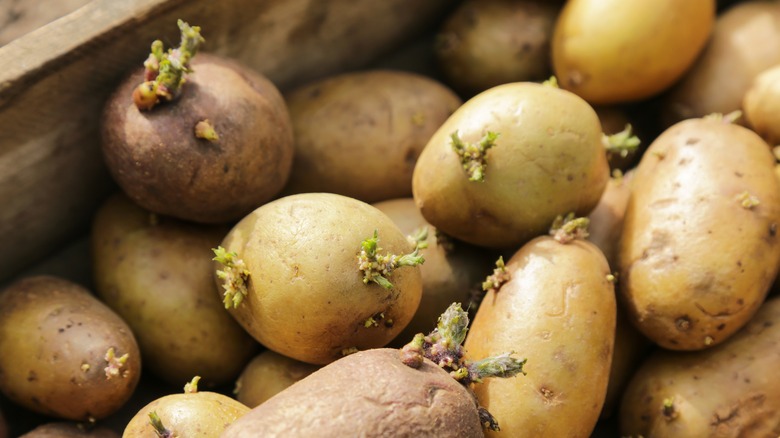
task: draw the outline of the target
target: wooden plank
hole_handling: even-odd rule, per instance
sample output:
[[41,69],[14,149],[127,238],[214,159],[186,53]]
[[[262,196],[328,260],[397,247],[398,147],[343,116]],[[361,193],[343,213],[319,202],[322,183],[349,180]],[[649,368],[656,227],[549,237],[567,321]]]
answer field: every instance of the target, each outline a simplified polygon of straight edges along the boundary
[[98,124],[100,110],[110,90],[132,68],[141,64],[152,40],[159,38],[168,44],[178,43],[177,17],[203,28],[207,50],[233,57],[266,74],[283,89],[336,72],[359,68],[433,28],[454,5],[449,0],[224,0],[217,2],[202,0],[94,0],[83,7],[0,48],[0,216],[0,240],[7,250],[0,252],[0,282],[87,231],[94,210],[114,186],[105,169],[99,149]]

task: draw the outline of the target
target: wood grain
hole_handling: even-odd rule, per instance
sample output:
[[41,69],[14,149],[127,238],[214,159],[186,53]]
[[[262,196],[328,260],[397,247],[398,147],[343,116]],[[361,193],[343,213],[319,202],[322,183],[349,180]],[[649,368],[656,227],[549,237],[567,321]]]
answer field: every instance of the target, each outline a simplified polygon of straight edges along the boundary
[[264,73],[283,89],[333,73],[360,68],[434,28],[454,5],[448,0],[328,0],[224,0],[217,2],[202,0],[95,0],[69,14],[0,47],[0,228],[0,240],[6,250],[0,252],[0,282],[87,231],[95,208],[115,186],[104,167],[99,149],[98,126],[99,113],[109,92],[130,69],[142,64],[152,40],[160,38],[168,45],[178,43],[177,17],[203,28],[206,50],[233,57]]

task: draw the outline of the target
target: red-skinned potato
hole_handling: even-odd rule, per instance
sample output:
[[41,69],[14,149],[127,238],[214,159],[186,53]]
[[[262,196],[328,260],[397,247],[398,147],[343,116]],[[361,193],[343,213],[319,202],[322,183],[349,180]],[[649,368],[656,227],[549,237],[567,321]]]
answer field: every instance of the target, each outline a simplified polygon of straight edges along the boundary
[[145,97],[162,100],[152,108],[137,107],[139,90],[151,87],[162,88],[153,81],[143,82],[151,75],[149,67],[134,72],[121,82],[104,106],[101,122],[102,151],[109,170],[114,179],[135,203],[153,212],[196,222],[221,223],[236,220],[274,197],[283,187],[289,176],[293,156],[292,130],[285,102],[273,83],[263,76],[236,62],[217,55],[202,53],[191,59],[191,71],[180,89],[167,102],[148,89]]
[[483,436],[476,401],[472,393],[427,358],[417,370],[402,363],[397,349],[374,349],[356,353],[333,362],[279,393],[230,425],[223,434],[223,438],[312,436],[411,437],[449,437],[466,438]]
[[312,364],[326,364],[354,351],[385,346],[408,324],[419,306],[423,283],[417,265],[423,261],[416,249],[388,216],[369,204],[340,195],[327,193],[306,193],[284,197],[258,208],[233,227],[217,250],[214,264],[215,280],[224,294],[225,305],[241,326],[263,345],[283,355]]
[[620,414],[620,436],[639,436],[665,438],[704,437],[774,437],[780,435],[780,384],[772,370],[780,369],[780,299],[774,298],[767,301],[745,327],[724,343],[711,349],[695,352],[680,352],[658,349],[644,363],[632,379],[623,397]]
[[775,160],[768,145],[754,132],[719,117],[686,120],[667,129],[648,148],[636,170],[625,216],[618,257],[620,296],[631,320],[647,337],[662,347],[678,350],[698,350],[714,346],[724,341],[750,320],[766,297],[767,291],[777,274],[780,257],[777,230],[780,219],[780,186],[774,171]]
[[505,351],[514,351],[528,359],[524,369],[527,375],[517,379],[492,379],[474,387],[479,401],[498,421],[502,431],[486,433],[492,437],[513,436],[589,437],[597,422],[606,394],[615,334],[616,300],[608,264],[603,254],[594,244],[578,238],[565,244],[548,235],[531,240],[519,249],[494,276],[496,286],[487,292],[474,318],[465,343],[467,358],[490,357]]
[[50,276],[35,276],[17,280],[0,293],[0,390],[10,400],[33,411],[60,418],[81,421],[92,421],[106,417],[121,408],[133,393],[141,374],[141,359],[137,343],[129,327],[120,317],[83,287],[70,281]]

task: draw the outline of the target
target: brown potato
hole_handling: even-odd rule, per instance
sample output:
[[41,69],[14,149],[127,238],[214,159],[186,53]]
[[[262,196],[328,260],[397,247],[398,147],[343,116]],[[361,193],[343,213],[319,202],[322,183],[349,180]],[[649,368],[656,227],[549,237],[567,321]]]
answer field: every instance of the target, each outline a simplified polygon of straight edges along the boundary
[[[293,149],[292,130],[285,102],[273,83],[259,74],[237,63],[216,55],[201,53],[192,59],[192,73],[188,75],[181,95],[174,101],[157,106],[150,111],[141,111],[133,104],[132,91],[143,82],[143,70],[136,71],[123,81],[107,102],[102,115],[101,126],[102,151],[113,178],[135,203],[153,212],[196,222],[221,223],[237,220],[277,194],[286,182],[291,168]],[[214,143],[195,136],[195,128],[198,123],[207,119],[220,137]]]
[[618,177],[610,178],[601,199],[589,216],[588,240],[594,243],[603,253],[607,259],[610,267],[613,271],[617,269],[617,258],[625,213],[631,191],[631,187],[634,171],[631,171]]
[[55,277],[37,276],[17,280],[0,293],[0,390],[10,400],[33,411],[60,418],[83,421],[92,421],[106,417],[121,408],[132,394],[139,380],[141,369],[141,358],[133,333],[120,317],[80,285]]
[[498,421],[501,431],[486,436],[589,437],[598,419],[606,393],[615,334],[616,302],[613,284],[608,278],[610,271],[605,257],[595,245],[580,238],[563,245],[547,235],[528,242],[506,263],[506,272],[510,277],[497,289],[488,291],[475,315],[465,343],[467,357],[475,359],[512,351],[528,359],[524,369],[527,375],[520,379],[490,379],[474,388],[479,401]]
[[[551,86],[528,82],[521,82],[497,86],[475,96],[458,109],[429,140],[416,165],[413,178],[413,196],[418,207],[427,221],[441,231],[458,239],[480,246],[498,248],[515,248],[536,236],[546,234],[556,216],[575,212],[579,215],[586,215],[597,205],[609,177],[609,173],[599,119],[591,106],[573,93]],[[485,152],[478,152],[483,145]]]
[[[684,119],[699,117],[714,113],[726,114],[741,109],[744,96],[756,76],[763,71],[780,62],[780,28],[777,24],[780,19],[780,2],[774,1],[750,0],[739,3],[728,9],[717,18],[710,40],[695,63],[680,81],[674,86],[663,100],[662,111],[665,127]],[[672,45],[675,49],[683,46],[678,42]]]
[[54,423],[47,423],[39,426],[21,436],[20,438],[119,438],[120,434],[104,427],[97,427],[91,428],[82,424],[59,422]]
[[331,192],[368,202],[375,202],[412,195],[412,172],[418,156],[433,133],[462,103],[458,96],[439,82],[418,74],[389,70],[370,70],[333,76],[295,89],[286,96],[295,135],[295,157],[289,183],[284,192],[288,194],[311,192]]
[[551,75],[550,45],[554,25],[560,6],[549,2],[501,0],[468,0],[463,2],[450,14],[437,34],[435,53],[441,70],[449,84],[464,94],[470,96],[498,85],[513,82],[545,80]]
[[448,373],[427,359],[418,370],[405,365],[399,359],[399,351],[394,349],[375,349],[362,351],[333,362],[281,392],[230,425],[221,437],[227,438],[250,437],[330,436],[335,437],[358,436],[367,438],[380,437],[414,437],[467,438],[483,436],[475,399],[470,391],[451,377]]
[[706,44],[715,19],[715,0],[636,0],[629,2],[622,0],[570,0],[564,6],[555,25],[552,43],[552,60],[554,71],[562,87],[576,93],[593,104],[606,104],[638,101],[658,94],[668,88],[688,70]]
[[115,194],[102,205],[94,218],[91,238],[92,260],[96,294],[110,307],[123,317],[135,334],[143,355],[145,368],[167,382],[177,384],[198,375],[202,377],[201,386],[208,387],[227,383],[234,380],[257,350],[258,344],[225,311],[213,278],[211,249],[217,245],[228,231],[227,227],[198,225],[152,214],[135,205],[124,194]]
[[402,332],[397,336],[392,345],[401,346],[412,340],[415,334],[420,333],[428,334],[436,324],[440,315],[454,302],[470,302],[473,288],[479,287],[487,274],[491,271],[495,257],[486,257],[485,252],[444,235],[427,223],[417,208],[412,197],[378,202],[374,206],[390,217],[408,237],[423,229],[427,229],[427,248],[420,250],[426,261],[420,267],[423,285],[422,296],[419,307],[412,320]]
[[780,366],[780,299],[775,298],[767,301],[749,323],[730,339],[717,347],[703,351],[688,353],[658,350],[649,357],[632,379],[624,395],[620,415],[620,436],[671,437],[776,437],[780,432],[780,383],[775,377],[775,372]]
[[[387,215],[366,203],[340,195],[328,193],[307,193],[284,197],[260,207],[243,219],[227,234],[222,243],[226,253],[235,253],[214,264],[217,284],[227,292],[226,305],[229,311],[250,334],[266,347],[288,357],[314,364],[326,364],[354,351],[385,346],[409,323],[419,305],[422,289],[420,270],[418,266],[397,266],[385,277],[366,277],[360,266],[364,261],[367,266],[374,262],[363,260],[363,241],[378,235],[378,256],[410,254],[415,248]],[[370,278],[389,280],[390,284],[383,286]]]
[[637,168],[625,217],[618,260],[620,293],[631,320],[648,338],[663,347],[678,350],[696,350],[714,346],[726,340],[749,320],[764,300],[768,289],[777,274],[780,257],[777,229],[780,218],[780,186],[774,172],[775,160],[767,144],[757,135],[746,128],[717,119],[688,119],[670,127],[651,144]]
[[765,71],[756,77],[745,94],[742,107],[748,125],[772,146],[776,146],[780,141],[780,64]]
[[251,408],[256,407],[283,390],[317,370],[319,366],[306,363],[289,358],[270,350],[265,350],[250,361],[246,366],[236,381],[235,396],[238,401]]

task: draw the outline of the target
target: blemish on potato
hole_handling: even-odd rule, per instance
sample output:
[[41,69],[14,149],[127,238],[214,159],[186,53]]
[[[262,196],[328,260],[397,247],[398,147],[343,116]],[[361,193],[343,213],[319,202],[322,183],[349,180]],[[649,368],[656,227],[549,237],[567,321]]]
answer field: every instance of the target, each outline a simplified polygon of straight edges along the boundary
[[34,370],[30,370],[26,379],[29,382],[37,381],[37,374]]
[[675,322],[675,327],[680,331],[687,331],[690,329],[691,325],[690,319],[686,316],[685,316],[678,318]]
[[700,142],[700,139],[696,138],[690,138],[686,140],[684,144],[687,146],[691,146],[696,144]]

